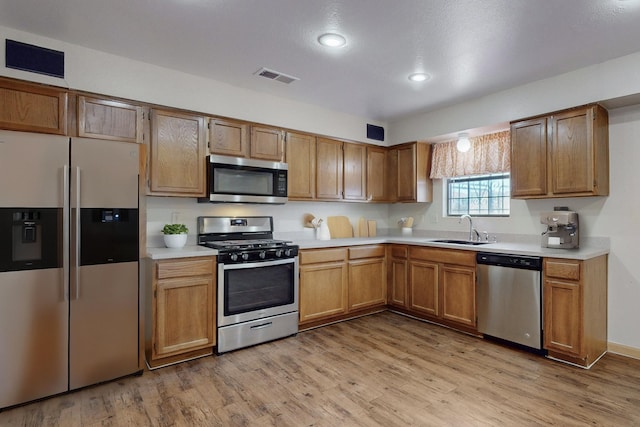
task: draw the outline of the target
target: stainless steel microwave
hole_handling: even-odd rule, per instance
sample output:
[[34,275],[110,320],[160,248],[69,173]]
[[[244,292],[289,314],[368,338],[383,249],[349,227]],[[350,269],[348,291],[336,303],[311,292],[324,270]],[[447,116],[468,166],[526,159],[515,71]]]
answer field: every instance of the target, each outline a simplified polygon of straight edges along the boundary
[[209,198],[200,199],[199,201],[209,202],[258,203],[283,204],[288,201],[288,165],[284,163],[217,155],[209,156],[207,183]]

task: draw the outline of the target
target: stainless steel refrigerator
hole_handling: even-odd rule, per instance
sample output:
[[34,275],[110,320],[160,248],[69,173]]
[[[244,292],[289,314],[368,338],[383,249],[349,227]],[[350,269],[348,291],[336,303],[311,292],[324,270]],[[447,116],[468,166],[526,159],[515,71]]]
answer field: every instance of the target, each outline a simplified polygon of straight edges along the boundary
[[139,300],[138,191],[140,146],[129,143],[4,131],[0,131],[0,409],[142,371]]

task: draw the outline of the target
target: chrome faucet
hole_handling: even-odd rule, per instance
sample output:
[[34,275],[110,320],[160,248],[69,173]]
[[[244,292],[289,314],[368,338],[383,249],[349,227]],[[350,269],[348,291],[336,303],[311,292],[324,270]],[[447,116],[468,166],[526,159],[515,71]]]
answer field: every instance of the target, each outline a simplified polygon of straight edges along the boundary
[[468,219],[469,221],[469,235],[468,240],[470,241],[474,241],[473,236],[475,232],[476,240],[479,241],[480,237],[478,232],[473,226],[473,224],[471,216],[467,214],[462,214],[459,220],[459,224],[460,222],[461,224],[463,219]]

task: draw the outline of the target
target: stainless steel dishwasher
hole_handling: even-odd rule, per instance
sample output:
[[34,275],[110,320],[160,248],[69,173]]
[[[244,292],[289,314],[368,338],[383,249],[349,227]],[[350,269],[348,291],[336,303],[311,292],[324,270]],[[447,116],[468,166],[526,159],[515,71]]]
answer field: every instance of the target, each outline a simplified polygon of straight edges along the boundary
[[486,335],[515,343],[537,350],[542,350],[542,289],[541,280],[542,258],[529,256],[488,253],[478,253],[476,258],[478,277],[478,331]]

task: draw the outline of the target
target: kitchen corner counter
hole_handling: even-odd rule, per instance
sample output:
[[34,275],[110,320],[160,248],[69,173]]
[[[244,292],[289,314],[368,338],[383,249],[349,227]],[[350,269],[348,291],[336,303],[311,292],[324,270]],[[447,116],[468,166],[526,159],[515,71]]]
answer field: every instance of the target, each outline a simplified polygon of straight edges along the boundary
[[439,236],[388,235],[368,238],[346,238],[326,240],[289,238],[302,249],[314,249],[388,243],[393,244],[400,244],[462,250],[534,256],[581,260],[585,260],[608,254],[610,250],[606,247],[586,244],[577,249],[562,249],[542,248],[539,243],[523,242],[511,242],[507,241],[491,243],[480,245],[467,245],[436,242],[432,241],[443,237]]
[[180,258],[204,256],[214,256],[218,254],[217,250],[212,249],[196,245],[188,245],[181,248],[151,247],[147,247],[147,258],[155,260],[163,259]]

